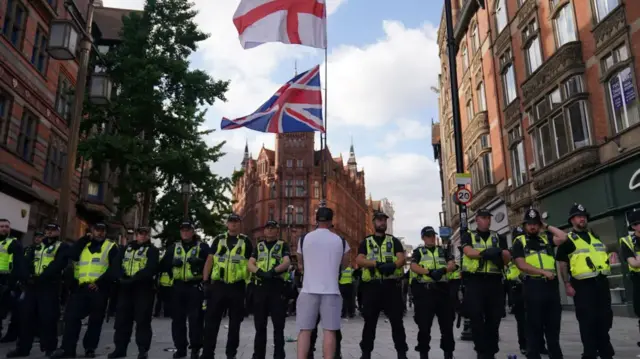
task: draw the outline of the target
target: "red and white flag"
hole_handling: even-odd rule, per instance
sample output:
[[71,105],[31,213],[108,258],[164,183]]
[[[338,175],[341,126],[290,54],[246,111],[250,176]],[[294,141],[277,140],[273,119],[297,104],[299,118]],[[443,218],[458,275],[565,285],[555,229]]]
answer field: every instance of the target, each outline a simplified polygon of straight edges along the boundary
[[325,0],[241,0],[233,18],[234,24],[237,28],[242,46],[247,50],[265,43],[276,42],[288,44],[297,44],[322,49],[326,48],[326,7]]

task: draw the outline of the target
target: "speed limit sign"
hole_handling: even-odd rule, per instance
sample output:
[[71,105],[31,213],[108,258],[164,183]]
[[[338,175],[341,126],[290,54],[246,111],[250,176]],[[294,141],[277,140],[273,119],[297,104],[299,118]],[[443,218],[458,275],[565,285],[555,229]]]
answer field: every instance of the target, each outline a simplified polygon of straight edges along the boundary
[[455,195],[458,202],[458,203],[466,205],[470,203],[472,198],[472,194],[470,190],[465,188],[460,188],[456,190]]

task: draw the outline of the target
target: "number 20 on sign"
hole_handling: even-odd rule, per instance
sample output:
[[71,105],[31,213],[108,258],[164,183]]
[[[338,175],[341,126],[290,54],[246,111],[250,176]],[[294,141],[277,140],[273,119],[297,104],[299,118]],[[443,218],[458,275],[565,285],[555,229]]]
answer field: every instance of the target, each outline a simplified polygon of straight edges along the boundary
[[455,197],[458,203],[465,205],[466,205],[470,203],[472,198],[472,194],[470,190],[465,188],[459,188],[455,193]]

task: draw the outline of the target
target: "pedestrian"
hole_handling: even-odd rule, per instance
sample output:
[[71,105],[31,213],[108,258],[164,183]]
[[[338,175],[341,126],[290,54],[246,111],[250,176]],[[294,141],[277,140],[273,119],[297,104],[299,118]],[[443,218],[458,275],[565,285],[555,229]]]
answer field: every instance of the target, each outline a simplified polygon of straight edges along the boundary
[[453,353],[455,349],[455,342],[453,334],[453,304],[450,299],[450,292],[447,273],[455,271],[455,262],[451,254],[442,247],[436,244],[436,233],[433,227],[427,226],[420,231],[424,246],[414,249],[410,266],[411,274],[411,289],[415,299],[415,306],[414,319],[418,327],[416,351],[420,354],[420,359],[429,359],[431,332],[434,317],[437,317],[441,335],[440,346],[444,353],[444,359],[453,359]]
[[[191,348],[191,359],[198,359],[203,343],[203,323],[202,306],[204,298],[202,284],[204,265],[209,252],[209,246],[195,237],[195,227],[190,221],[183,221],[180,225],[180,234],[181,240],[171,245],[160,263],[160,273],[169,273],[173,278],[171,309],[171,317],[172,321],[171,328],[173,341],[176,348],[173,358],[177,359],[186,357],[189,344]],[[189,340],[187,340],[187,321],[188,323],[188,336]]]
[[52,358],[74,358],[76,354],[76,349],[82,325],[82,320],[88,316],[88,324],[83,341],[83,346],[85,350],[85,358],[96,358],[95,350],[98,346],[112,285],[116,280],[120,265],[117,261],[118,247],[114,242],[106,238],[107,225],[101,221],[93,224],[91,236],[85,236],[77,240],[75,244],[69,250],[71,260],[76,262],[74,270],[75,277],[78,282],[78,286],[71,295],[65,311],[64,320],[64,330],[61,347],[53,353]]
[[2,322],[10,313],[12,317],[13,328],[10,324],[9,329],[5,335],[0,341],[5,343],[15,341],[19,332],[17,316],[20,316],[17,309],[18,301],[15,295],[19,288],[17,284],[27,276],[24,272],[24,252],[22,244],[15,237],[11,236],[11,232],[10,221],[6,219],[0,219],[0,335],[2,332]]
[[225,311],[228,311],[229,323],[226,351],[227,358],[235,358],[239,345],[241,324],[245,316],[245,295],[246,279],[248,275],[247,264],[253,250],[252,242],[249,237],[244,234],[240,233],[241,225],[241,218],[238,214],[232,213],[227,217],[227,231],[217,236],[213,240],[206,264],[203,280],[206,289],[207,307],[205,318],[205,344],[203,350],[202,359],[212,359],[214,356],[219,329]]
[[25,261],[29,275],[24,287],[24,298],[21,304],[21,317],[20,334],[16,349],[6,354],[8,358],[29,357],[33,345],[35,333],[39,334],[41,350],[50,357],[57,347],[58,337],[57,330],[60,313],[59,294],[63,273],[68,263],[68,245],[60,240],[60,227],[56,224],[48,224],[45,228],[45,237],[26,254]]
[[114,340],[115,348],[113,352],[109,354],[108,359],[127,357],[127,349],[131,338],[134,322],[136,328],[135,339],[138,350],[138,359],[147,359],[151,344],[152,330],[151,326],[153,305],[155,294],[154,283],[159,263],[159,250],[150,242],[150,229],[146,227],[139,227],[136,231],[135,240],[126,245],[120,252],[119,257],[121,267],[116,314]]
[[343,300],[342,311],[341,318],[353,318],[355,315],[355,302],[354,291],[353,276],[354,270],[351,265],[350,265],[341,271],[340,276],[339,283],[341,295]]
[[503,275],[504,265],[510,261],[510,254],[507,247],[506,239],[490,229],[492,213],[486,209],[479,209],[476,213],[477,230],[461,233],[461,246],[463,247],[462,274],[465,282],[464,309],[469,318],[475,351],[480,359],[493,358],[499,351],[499,327],[505,308],[505,301],[503,281]]
[[341,312],[342,300],[340,293],[338,280],[341,268],[346,268],[349,264],[349,253],[350,249],[345,240],[331,231],[334,213],[332,209],[322,206],[316,212],[317,228],[300,239],[297,247],[298,263],[303,280],[302,288],[297,300],[296,317],[296,324],[299,330],[297,352],[297,359],[306,359],[310,352],[311,332],[315,328],[319,316],[323,331],[323,348],[324,358],[330,358],[334,356],[336,349],[336,331],[340,330],[341,324]]
[[[154,310],[154,317],[159,317],[162,312],[163,317],[168,318],[171,316],[171,296],[173,283],[173,279],[172,272],[167,273],[161,271],[157,276],[157,291]],[[160,261],[166,254],[166,249],[162,249],[160,253]]]
[[608,277],[611,273],[609,258],[605,244],[599,238],[588,226],[590,216],[583,204],[575,204],[570,208],[568,221],[572,228],[568,234],[568,240],[558,247],[556,258],[558,262],[561,278],[564,282],[566,294],[574,298],[575,312],[578,323],[583,348],[582,359],[611,359],[615,354],[609,335],[613,320],[613,312],[611,306],[611,295]]
[[403,321],[403,310],[401,281],[403,277],[403,268],[405,264],[405,250],[400,240],[386,233],[388,216],[382,212],[376,211],[373,216],[375,233],[367,237],[361,242],[356,260],[357,265],[362,269],[363,310],[364,323],[360,345],[362,352],[362,359],[370,359],[373,351],[378,319],[381,312],[385,313],[391,325],[393,342],[399,359],[406,359],[408,349]]
[[264,228],[265,240],[260,242],[254,249],[248,262],[248,270],[255,275],[255,288],[253,308],[254,312],[254,323],[256,330],[254,341],[254,348],[253,359],[266,359],[267,323],[269,316],[273,324],[274,359],[285,359],[285,348],[284,333],[286,313],[286,280],[289,275],[288,270],[290,263],[290,250],[288,245],[279,238],[279,227],[276,221],[268,220]]
[[[640,211],[634,211],[629,214],[628,219],[629,224],[628,229],[632,233],[625,237],[620,238],[621,257],[626,261],[633,288],[633,295],[632,293],[634,311],[637,317],[640,317],[640,235]],[[638,346],[640,346],[640,341],[638,341]]]

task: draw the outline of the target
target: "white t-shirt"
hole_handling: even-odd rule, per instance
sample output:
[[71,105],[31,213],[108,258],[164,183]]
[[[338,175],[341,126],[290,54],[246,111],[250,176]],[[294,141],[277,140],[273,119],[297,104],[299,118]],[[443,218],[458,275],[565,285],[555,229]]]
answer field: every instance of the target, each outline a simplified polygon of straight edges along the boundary
[[306,234],[302,248],[299,240],[297,249],[297,253],[302,254],[304,267],[303,284],[301,292],[312,294],[340,294],[338,279],[343,255],[350,250],[349,245],[345,242],[343,251],[343,241],[341,237],[327,229],[320,228]]

